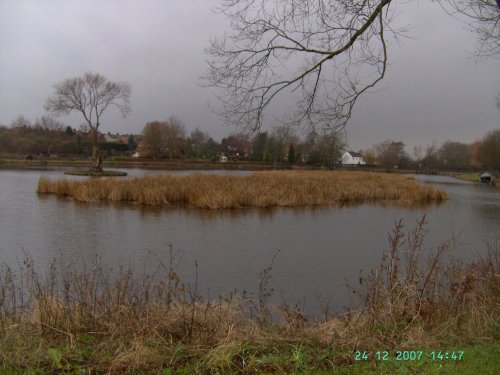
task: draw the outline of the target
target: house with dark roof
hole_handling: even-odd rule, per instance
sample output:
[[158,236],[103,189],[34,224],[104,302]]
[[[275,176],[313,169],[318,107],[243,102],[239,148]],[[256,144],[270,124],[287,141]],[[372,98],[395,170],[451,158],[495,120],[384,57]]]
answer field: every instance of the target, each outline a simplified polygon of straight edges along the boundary
[[347,151],[345,152],[344,152],[341,158],[342,165],[351,166],[357,166],[364,165],[367,163],[363,160],[363,156],[359,153],[358,153],[351,151]]
[[491,183],[495,181],[497,174],[498,173],[494,172],[484,171],[480,176],[480,182],[485,183]]

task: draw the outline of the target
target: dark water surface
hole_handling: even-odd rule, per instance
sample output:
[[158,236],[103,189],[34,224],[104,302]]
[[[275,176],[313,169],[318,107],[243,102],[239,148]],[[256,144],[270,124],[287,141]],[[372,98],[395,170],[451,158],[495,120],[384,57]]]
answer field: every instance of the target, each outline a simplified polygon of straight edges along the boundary
[[[453,256],[466,260],[486,252],[486,242],[494,243],[500,239],[500,189],[438,176],[415,176],[424,183],[430,183],[448,191],[449,200],[443,204],[414,208],[406,208],[388,204],[363,204],[354,206],[332,207],[221,210],[217,211],[176,207],[148,207],[136,205],[99,203],[83,204],[49,195],[36,195],[36,185],[41,176],[60,178],[62,170],[0,170],[0,263],[15,267],[22,263],[24,251],[29,253],[40,268],[46,267],[52,260],[61,258],[78,268],[98,255],[106,265],[117,268],[121,265],[133,265],[138,272],[153,273],[160,262],[166,262],[170,244],[179,255],[178,271],[185,282],[193,282],[196,260],[201,293],[214,296],[235,290],[253,292],[258,289],[259,275],[278,251],[272,273],[272,285],[277,302],[283,297],[288,303],[302,302],[308,314],[318,315],[318,296],[329,300],[337,311],[352,303],[344,285],[346,281],[354,285],[360,271],[377,267],[387,246],[387,235],[396,220],[403,218],[407,230],[413,228],[416,220],[427,214],[429,234],[426,238],[426,249],[433,249],[442,242],[455,237]],[[163,172],[134,169],[126,171],[132,176]]]

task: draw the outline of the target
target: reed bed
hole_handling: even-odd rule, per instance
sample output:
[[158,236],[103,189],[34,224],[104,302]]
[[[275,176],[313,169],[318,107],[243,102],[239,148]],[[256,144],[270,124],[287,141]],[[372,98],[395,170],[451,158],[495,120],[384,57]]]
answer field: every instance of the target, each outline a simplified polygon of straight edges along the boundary
[[70,197],[81,202],[107,201],[114,202],[135,202],[146,205],[166,205],[181,204],[201,208],[215,209],[249,207],[303,206],[336,204],[369,201],[391,201],[410,205],[447,200],[447,193],[434,187],[421,185],[413,177],[379,173],[363,172],[293,171],[272,172],[259,172],[246,176],[211,175],[195,173],[188,175],[167,175],[149,176],[124,180],[111,178],[103,179],[75,180],[63,178],[58,180],[53,180],[43,177],[39,180],[37,192],[43,194],[53,194]]

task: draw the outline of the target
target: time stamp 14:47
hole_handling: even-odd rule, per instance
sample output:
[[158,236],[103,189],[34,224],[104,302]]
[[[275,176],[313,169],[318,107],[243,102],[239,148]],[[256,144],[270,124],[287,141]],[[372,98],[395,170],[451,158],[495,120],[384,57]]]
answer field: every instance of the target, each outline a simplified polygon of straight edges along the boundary
[[366,361],[372,359],[379,361],[389,361],[393,360],[400,361],[416,361],[428,359],[435,361],[444,361],[449,360],[458,361],[463,359],[466,352],[462,351],[399,351],[378,351],[374,352],[362,351],[355,351],[355,361]]

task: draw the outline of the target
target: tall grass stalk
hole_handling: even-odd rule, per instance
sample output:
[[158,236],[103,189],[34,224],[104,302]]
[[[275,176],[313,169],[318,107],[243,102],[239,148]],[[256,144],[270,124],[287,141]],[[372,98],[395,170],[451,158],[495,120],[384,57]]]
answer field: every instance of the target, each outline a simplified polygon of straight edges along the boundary
[[425,215],[410,232],[405,233],[403,222],[398,220],[388,237],[389,247],[385,253],[379,268],[360,280],[365,309],[356,316],[355,326],[367,328],[373,334],[373,338],[367,339],[374,344],[376,340],[390,346],[401,341],[418,345],[431,345],[453,337],[471,343],[486,337],[494,340],[499,338],[500,298],[500,256],[498,244],[489,245],[487,254],[467,264],[444,258],[450,250],[454,239],[442,243],[430,252],[425,249],[424,240],[427,233]]
[[111,178],[105,179],[72,180],[68,179],[51,180],[45,177],[40,178],[37,191],[42,194],[53,194],[70,197],[81,202],[103,201],[120,202],[135,202],[146,205],[159,205],[182,204],[202,208],[217,209],[228,208],[320,205],[340,203],[370,201],[393,201],[410,205],[445,200],[447,196],[446,192],[430,186],[424,186],[411,177],[405,176],[366,172],[289,171],[257,172],[248,176],[227,176],[202,174],[149,176],[124,180]]

